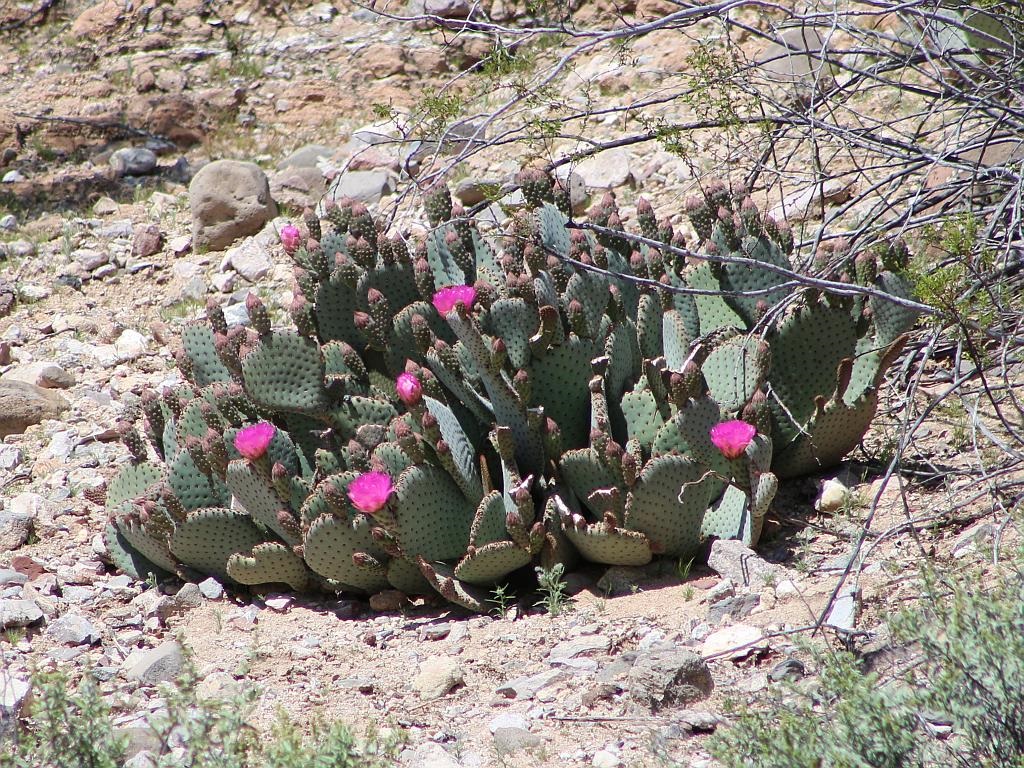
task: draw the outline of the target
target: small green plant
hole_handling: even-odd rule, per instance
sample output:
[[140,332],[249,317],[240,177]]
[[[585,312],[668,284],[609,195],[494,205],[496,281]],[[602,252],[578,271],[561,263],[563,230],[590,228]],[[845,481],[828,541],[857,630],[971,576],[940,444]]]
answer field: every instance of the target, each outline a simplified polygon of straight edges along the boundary
[[496,618],[504,618],[506,615],[514,599],[514,595],[510,593],[508,584],[497,586],[491,590],[491,597],[488,602],[494,605],[492,612]]
[[564,579],[564,566],[561,562],[548,569],[537,567],[538,587],[544,597],[534,605],[543,607],[549,616],[555,617],[560,615],[568,609],[568,596],[566,592],[567,585]]
[[676,563],[676,572],[680,580],[684,582],[689,579],[692,568],[694,562],[694,558],[685,559],[683,558],[679,558]]

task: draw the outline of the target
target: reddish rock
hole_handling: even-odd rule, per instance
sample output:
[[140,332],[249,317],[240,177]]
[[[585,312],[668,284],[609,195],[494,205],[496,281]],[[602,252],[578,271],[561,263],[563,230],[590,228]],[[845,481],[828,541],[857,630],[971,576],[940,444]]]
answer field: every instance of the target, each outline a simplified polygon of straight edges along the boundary
[[132,248],[132,255],[136,257],[143,258],[150,256],[160,251],[163,243],[163,234],[158,226],[154,224],[137,224],[134,229]]

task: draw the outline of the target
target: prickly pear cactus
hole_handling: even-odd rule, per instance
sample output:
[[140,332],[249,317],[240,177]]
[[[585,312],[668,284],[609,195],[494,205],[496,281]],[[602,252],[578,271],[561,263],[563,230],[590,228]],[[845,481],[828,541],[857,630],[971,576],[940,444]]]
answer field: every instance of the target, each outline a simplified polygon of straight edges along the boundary
[[[704,259],[681,256],[682,238],[642,200],[637,207],[639,231],[660,247],[630,245],[613,194],[605,195],[589,216],[608,231],[598,236],[567,226],[562,190],[535,166],[516,177],[527,203],[498,237],[484,237],[441,184],[425,196],[430,231],[418,242],[386,234],[363,204],[342,200],[306,222],[308,238],[289,236],[286,248],[296,267],[290,327],[274,327],[268,310],[254,294],[246,301],[250,324],[230,327],[214,302],[203,321],[186,326],[176,358],[183,382],[167,392],[145,392],[140,403],[144,437],[129,423],[120,428],[132,459],[109,484],[106,547],[116,566],[137,577],[211,575],[238,586],[372,593],[389,587],[486,611],[489,592],[516,571],[577,560],[636,566],[660,555],[692,559],[709,536],[756,543],[780,478],[837,463],[860,439],[874,414],[882,376],[901,348],[914,314],[874,296],[868,301],[797,291],[772,268],[791,269],[792,237],[785,227],[761,216],[748,197],[716,184],[686,204]],[[903,296],[909,291],[899,272],[906,253],[896,249],[875,255],[830,254],[827,273]],[[690,287],[722,292],[692,296]]]

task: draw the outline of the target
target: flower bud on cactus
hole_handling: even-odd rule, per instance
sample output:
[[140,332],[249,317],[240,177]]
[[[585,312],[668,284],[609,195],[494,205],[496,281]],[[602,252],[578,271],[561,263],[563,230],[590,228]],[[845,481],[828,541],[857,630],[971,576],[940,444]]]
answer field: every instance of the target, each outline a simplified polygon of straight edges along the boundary
[[422,386],[420,381],[414,374],[407,372],[400,373],[396,380],[396,388],[399,397],[408,408],[416,405],[422,401]]
[[270,318],[265,306],[256,294],[250,292],[247,296],[245,302],[245,307],[251,323],[253,327],[261,337],[265,337],[271,334],[271,323]]
[[285,252],[289,255],[293,255],[298,249],[301,243],[301,234],[298,228],[289,222],[280,231],[280,239]]

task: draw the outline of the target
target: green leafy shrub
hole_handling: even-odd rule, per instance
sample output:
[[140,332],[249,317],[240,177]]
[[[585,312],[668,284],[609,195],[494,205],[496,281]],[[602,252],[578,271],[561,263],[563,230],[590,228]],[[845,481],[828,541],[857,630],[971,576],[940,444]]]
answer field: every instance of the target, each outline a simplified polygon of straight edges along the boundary
[[[147,718],[157,749],[150,750],[157,767],[178,768],[378,768],[393,764],[394,746],[370,735],[364,742],[356,739],[348,728],[339,723],[327,725],[315,720],[307,725],[309,733],[305,735],[283,715],[266,740],[247,722],[257,695],[251,688],[229,699],[197,699],[195,673],[188,670],[175,685],[164,686],[166,709]],[[115,729],[109,705],[104,701],[95,678],[86,673],[76,691],[72,691],[66,674],[50,673],[35,678],[27,726],[14,736],[14,743],[0,746],[0,768],[120,768],[127,758],[128,737]],[[171,748],[180,743],[183,753]]]
[[[976,582],[927,579],[927,605],[903,614],[893,621],[893,637],[920,652],[921,660],[903,679],[883,680],[877,673],[865,672],[850,653],[819,654],[820,677],[776,692],[773,700],[735,709],[735,724],[712,737],[709,751],[728,768],[887,768],[959,766],[978,768],[1020,768],[1024,761],[1024,575],[1014,569],[997,587],[980,592]],[[926,723],[952,723],[952,733],[926,727]]]

